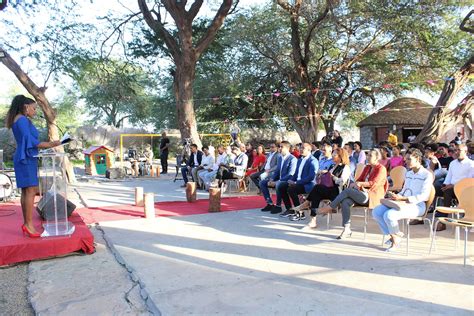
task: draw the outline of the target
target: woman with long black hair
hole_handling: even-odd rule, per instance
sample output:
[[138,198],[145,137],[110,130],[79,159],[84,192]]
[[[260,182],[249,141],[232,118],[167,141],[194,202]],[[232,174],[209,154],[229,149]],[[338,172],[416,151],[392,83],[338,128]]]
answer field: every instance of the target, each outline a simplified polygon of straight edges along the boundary
[[13,99],[5,120],[6,127],[12,129],[16,142],[17,147],[13,159],[17,187],[21,189],[21,205],[24,219],[24,223],[21,227],[24,234],[32,238],[36,238],[40,237],[40,233],[36,230],[33,224],[34,198],[38,191],[38,183],[39,183],[37,171],[38,165],[38,158],[34,156],[38,155],[38,148],[49,148],[60,145],[60,141],[46,142],[41,142],[38,140],[39,134],[31,120],[36,114],[37,105],[34,100],[21,95],[17,95]]

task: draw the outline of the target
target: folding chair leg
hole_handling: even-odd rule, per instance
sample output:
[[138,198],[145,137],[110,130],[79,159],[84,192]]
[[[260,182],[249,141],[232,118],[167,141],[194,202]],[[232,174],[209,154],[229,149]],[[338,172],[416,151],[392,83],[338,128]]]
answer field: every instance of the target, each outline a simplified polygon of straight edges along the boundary
[[[429,253],[430,254],[432,253],[433,243],[435,246],[435,251],[436,249],[436,229],[434,229],[433,232],[430,246]],[[438,221],[437,219],[432,227],[433,228],[435,228],[437,225]]]
[[468,233],[468,229],[466,226],[465,228],[464,231],[465,229],[464,236],[465,234],[464,241],[464,266],[466,266],[467,256],[467,249]]
[[[460,239],[460,229],[457,225],[455,228],[455,250],[459,249],[458,248],[458,244]],[[459,221],[460,216],[459,218],[459,213],[456,213],[456,219],[458,219]],[[453,216],[454,218],[454,215]]]
[[408,222],[410,220],[408,219],[403,220],[407,222],[405,223],[406,227],[406,233],[407,231],[406,238],[406,254],[408,257],[409,252],[409,248],[410,234],[410,226]]
[[366,240],[367,226],[367,221],[368,223],[367,217],[368,209],[366,208],[364,208],[364,241]]

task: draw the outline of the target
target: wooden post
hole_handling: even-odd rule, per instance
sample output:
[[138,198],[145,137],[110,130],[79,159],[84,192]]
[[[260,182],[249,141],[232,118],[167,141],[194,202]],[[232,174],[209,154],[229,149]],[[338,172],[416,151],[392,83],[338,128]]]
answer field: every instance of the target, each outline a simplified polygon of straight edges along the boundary
[[154,193],[145,193],[144,196],[144,208],[145,218],[150,219],[154,219],[155,217],[154,197]]
[[155,172],[154,167],[152,164],[150,167],[150,177],[154,177]]
[[196,183],[194,182],[188,182],[186,185],[186,197],[188,202],[192,202],[196,201]]
[[135,205],[138,206],[143,206],[143,191],[144,193],[143,187],[136,187],[135,190]]
[[209,191],[209,212],[220,212],[221,202],[221,192],[220,188],[210,188]]

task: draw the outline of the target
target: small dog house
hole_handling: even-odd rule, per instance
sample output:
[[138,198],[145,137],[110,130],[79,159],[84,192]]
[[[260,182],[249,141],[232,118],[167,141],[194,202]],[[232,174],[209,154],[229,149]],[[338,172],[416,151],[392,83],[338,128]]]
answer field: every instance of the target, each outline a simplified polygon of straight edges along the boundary
[[85,156],[85,173],[91,175],[106,175],[106,170],[113,167],[114,155],[113,150],[105,146],[91,146],[83,152]]

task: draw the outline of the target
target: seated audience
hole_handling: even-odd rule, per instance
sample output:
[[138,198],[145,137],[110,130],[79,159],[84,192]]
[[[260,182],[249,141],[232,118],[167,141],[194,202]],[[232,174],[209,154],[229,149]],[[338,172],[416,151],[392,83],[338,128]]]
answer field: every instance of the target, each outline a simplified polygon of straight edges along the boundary
[[[203,153],[202,151],[198,150],[198,146],[195,144],[191,144],[190,149],[191,147],[191,154],[187,162],[185,167],[184,165],[181,169],[182,176],[184,181],[184,185],[181,187],[185,187],[187,182],[189,181],[188,178],[188,174],[193,174],[192,171],[193,169],[198,167],[201,164]],[[193,180],[197,181],[197,178]]]
[[[444,206],[450,207],[452,204],[453,199],[456,198],[454,191],[454,185],[464,178],[474,178],[474,161],[469,159],[467,156],[467,147],[464,143],[456,146],[456,154],[457,158],[450,163],[448,172],[441,188],[443,199]],[[446,229],[445,225],[439,222],[437,229],[438,231]]]
[[253,157],[253,162],[251,166],[247,170],[245,174],[246,177],[250,177],[253,174],[261,171],[261,170],[265,164],[266,160],[266,158],[264,150],[263,145],[259,145],[257,148],[256,152]]
[[293,206],[297,206],[300,204],[298,195],[300,194],[309,193],[315,184],[315,178],[319,168],[318,162],[311,154],[311,145],[303,142],[301,156],[297,161],[296,170],[292,177],[286,182],[281,184],[278,189],[285,205],[286,211],[279,216],[284,217],[288,217],[295,214],[294,210],[291,209],[293,201]]
[[224,192],[226,190],[223,188],[224,180],[229,179],[239,179],[243,177],[245,173],[247,166],[248,158],[246,154],[241,151],[240,147],[236,146],[232,146],[231,149],[235,157],[232,161],[227,160],[224,164],[220,166],[217,172],[216,177],[218,181],[218,186],[222,188]]
[[381,147],[380,149],[382,158],[379,161],[379,163],[385,167],[388,171],[389,166],[390,152],[388,148],[386,147]]
[[417,217],[422,215],[426,209],[426,202],[429,198],[433,180],[432,174],[426,169],[422,165],[423,154],[417,149],[410,152],[406,157],[407,168],[410,170],[407,172],[404,185],[402,190],[399,194],[389,193],[389,198],[395,201],[404,201],[410,203],[399,210],[390,208],[384,205],[379,205],[372,210],[373,218],[375,219],[384,235],[390,235],[390,246],[387,251],[393,250],[399,246],[403,233],[400,232],[398,222],[401,219]]
[[349,142],[344,145],[344,146],[345,151],[347,152],[349,161],[349,165],[351,172],[351,180],[355,180],[352,178],[354,177],[357,165],[357,161],[353,155],[352,156],[354,149],[354,142]]
[[214,164],[214,158],[210,153],[209,149],[207,146],[203,146],[202,149],[204,154],[203,154],[200,165],[196,168],[192,168],[192,175],[195,180],[197,184],[197,187],[202,189],[206,189],[203,182],[201,180],[201,175],[204,171],[205,172],[211,168]]
[[219,145],[217,148],[218,154],[216,161],[212,166],[204,170],[199,173],[199,176],[203,183],[206,190],[210,189],[211,183],[214,180],[220,165],[226,164],[225,163],[225,161],[227,157],[227,153],[226,153],[223,145]]
[[[260,209],[263,211],[269,211],[273,214],[281,213],[282,210],[281,205],[282,200],[281,191],[279,187],[286,184],[286,182],[292,178],[296,170],[297,160],[290,152],[290,143],[286,141],[282,141],[280,144],[281,155],[278,157],[278,161],[276,169],[271,176],[267,178],[260,181],[259,186],[262,192],[264,198],[267,204],[264,208]],[[271,187],[275,186],[277,195],[276,205],[274,205],[269,190],[269,186]]]
[[[317,209],[321,201],[325,199],[334,200],[343,190],[347,188],[350,179],[351,173],[349,165],[349,156],[345,149],[338,148],[333,152],[332,157],[335,164],[324,177],[329,178],[320,182],[313,187],[306,200],[304,203],[294,209],[298,214],[303,210],[310,208],[311,219],[308,227],[313,229],[317,227]],[[289,219],[294,220],[300,220],[300,218],[296,215]]]
[[396,167],[400,166],[404,166],[404,158],[401,154],[402,149],[403,151],[403,146],[402,144],[398,144],[398,145],[393,147],[392,150],[392,155],[390,158],[389,162],[389,166],[388,171],[389,171]]
[[315,158],[319,160],[320,157],[322,153],[321,149],[320,151],[321,146],[321,142],[317,141],[313,142],[312,143],[312,154]]
[[270,151],[266,157],[265,159],[265,163],[263,169],[250,175],[250,180],[254,182],[260,192],[261,192],[259,184],[260,180],[266,179],[268,177],[274,172],[277,166],[278,158],[279,155],[277,145],[273,142],[270,146]]
[[361,174],[356,181],[343,191],[332,201],[330,205],[323,207],[318,210],[318,213],[323,215],[331,212],[340,205],[342,212],[342,223],[344,228],[338,239],[342,239],[350,237],[352,233],[350,228],[351,214],[351,207],[355,204],[365,206],[367,206],[372,209],[376,206],[380,204],[380,199],[383,198],[388,187],[386,167],[384,167],[378,162],[381,157],[380,151],[377,149],[371,149],[367,157],[368,159],[368,164],[363,170]]
[[366,162],[366,157],[365,153],[362,149],[362,145],[360,141],[355,141],[354,144],[354,149],[353,156],[357,162],[357,164],[365,164]]

